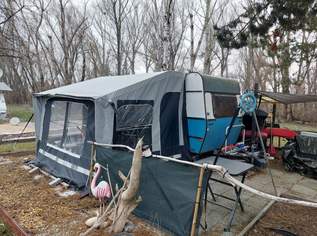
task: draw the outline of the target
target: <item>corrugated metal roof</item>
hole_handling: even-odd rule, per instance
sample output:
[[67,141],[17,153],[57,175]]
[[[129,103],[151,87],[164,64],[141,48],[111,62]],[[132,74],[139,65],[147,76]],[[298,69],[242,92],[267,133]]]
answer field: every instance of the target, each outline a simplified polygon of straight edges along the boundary
[[0,91],[12,91],[12,90],[6,83],[2,82],[0,82]]
[[273,103],[276,102],[282,103],[285,104],[304,103],[313,102],[317,102],[317,95],[306,95],[288,94],[278,93],[263,91],[259,92],[262,96],[262,100]]

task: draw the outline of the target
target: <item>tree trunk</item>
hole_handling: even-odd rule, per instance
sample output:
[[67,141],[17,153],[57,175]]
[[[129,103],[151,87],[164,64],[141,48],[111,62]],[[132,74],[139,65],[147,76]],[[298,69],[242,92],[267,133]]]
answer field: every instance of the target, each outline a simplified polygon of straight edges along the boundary
[[165,70],[170,69],[170,63],[171,57],[170,59],[171,51],[170,43],[171,35],[171,24],[172,8],[173,0],[165,0],[164,4],[165,6],[164,24],[163,33],[163,68],[161,69]]
[[205,38],[206,40],[205,52],[204,61],[204,66],[203,70],[204,74],[209,74],[210,72],[211,63],[212,59],[212,52],[214,47],[215,41],[213,27],[212,25],[211,27],[209,23],[208,29],[207,29]]
[[195,62],[194,45],[194,29],[193,14],[191,13],[189,14],[190,20],[190,71],[193,71]]

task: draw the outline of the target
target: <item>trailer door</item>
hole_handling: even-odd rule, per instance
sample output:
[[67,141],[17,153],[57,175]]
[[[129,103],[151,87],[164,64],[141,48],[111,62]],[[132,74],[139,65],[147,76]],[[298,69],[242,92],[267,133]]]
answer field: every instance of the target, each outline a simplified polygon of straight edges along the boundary
[[191,73],[187,75],[185,83],[186,99],[186,109],[188,132],[189,146],[190,152],[195,153],[200,153],[206,133],[207,128],[206,117],[206,109],[204,95],[203,86],[203,82],[201,76],[197,73]]

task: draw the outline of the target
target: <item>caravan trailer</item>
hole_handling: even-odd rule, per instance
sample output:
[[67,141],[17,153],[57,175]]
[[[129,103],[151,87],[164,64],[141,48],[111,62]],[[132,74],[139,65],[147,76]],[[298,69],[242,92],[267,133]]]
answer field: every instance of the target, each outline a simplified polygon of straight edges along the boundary
[[[240,93],[239,82],[232,80],[202,75],[198,73],[186,73],[167,71],[135,75],[110,76],[93,79],[34,94],[33,100],[37,145],[36,158],[34,163],[56,176],[71,181],[79,187],[85,186],[89,172],[91,149],[89,141],[110,144],[124,144],[130,146],[134,146],[140,137],[144,137],[144,143],[151,148],[152,153],[190,160],[195,156],[215,151],[220,147],[224,140],[226,131],[229,126],[238,104],[237,97]],[[238,117],[228,138],[228,144],[237,142],[241,127],[241,117]]]
[[[186,118],[188,131],[189,149],[191,153],[199,154],[213,151],[218,149],[223,143],[225,136],[235,112],[237,112],[238,102],[240,91],[239,82],[228,79],[219,78],[203,75],[196,73],[190,73],[186,76],[185,83],[186,105]],[[242,119],[239,115],[235,120],[232,129],[228,138],[228,143],[231,144],[236,143],[242,127]]]

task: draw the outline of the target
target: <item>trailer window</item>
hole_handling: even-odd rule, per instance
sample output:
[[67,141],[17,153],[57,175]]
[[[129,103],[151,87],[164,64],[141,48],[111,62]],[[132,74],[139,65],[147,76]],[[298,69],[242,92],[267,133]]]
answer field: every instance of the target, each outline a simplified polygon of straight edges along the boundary
[[214,113],[215,118],[227,117],[231,117],[235,115],[234,114],[237,108],[237,97],[234,95],[222,95],[214,94],[212,97]]
[[88,108],[85,104],[81,103],[64,101],[53,101],[51,105],[51,114],[48,134],[47,143],[55,147],[60,148],[69,152],[80,155],[82,150],[85,138],[87,121]]
[[205,101],[206,111],[207,119],[214,119],[213,108],[212,100],[212,96],[211,93],[207,92],[206,94],[205,92]]

